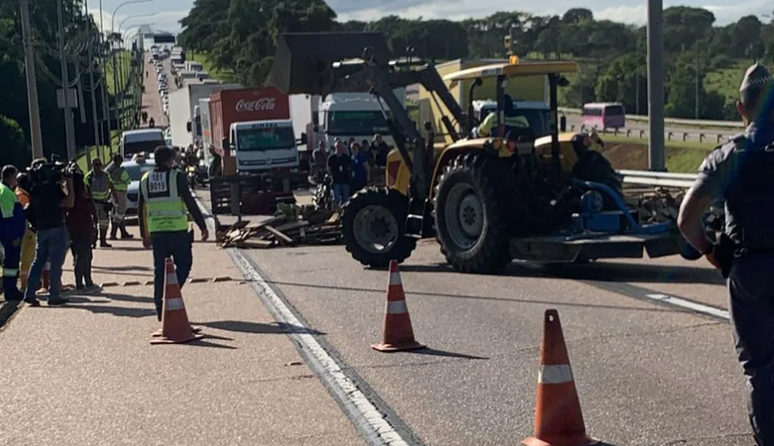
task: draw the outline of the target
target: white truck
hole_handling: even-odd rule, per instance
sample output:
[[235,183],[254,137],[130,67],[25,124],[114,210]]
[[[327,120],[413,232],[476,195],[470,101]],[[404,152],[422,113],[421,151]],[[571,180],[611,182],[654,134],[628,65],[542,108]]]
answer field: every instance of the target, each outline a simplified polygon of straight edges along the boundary
[[[381,134],[388,145],[394,147],[395,143],[391,136],[383,112],[389,113],[389,108],[384,101],[378,100],[369,93],[333,93],[324,98],[318,97],[312,97],[311,103],[312,119],[312,135],[310,139],[310,147],[316,147],[321,138],[329,149],[333,146],[336,139],[347,141],[352,137],[359,143],[366,139],[370,141],[376,134]],[[394,90],[396,95],[404,106],[406,94],[404,88]]]
[[195,144],[201,141],[201,129],[195,125],[195,110],[199,104],[200,99],[207,98],[214,92],[224,89],[231,89],[242,88],[237,84],[189,84],[169,94],[169,117],[172,142],[173,146],[184,148],[191,144]]

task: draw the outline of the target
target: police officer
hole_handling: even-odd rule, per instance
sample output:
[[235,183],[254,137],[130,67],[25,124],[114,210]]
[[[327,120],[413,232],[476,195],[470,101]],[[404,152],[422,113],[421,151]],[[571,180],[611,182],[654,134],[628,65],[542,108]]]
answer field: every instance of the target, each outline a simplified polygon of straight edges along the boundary
[[[524,116],[516,115],[512,98],[506,94],[503,100],[503,109],[505,117],[505,135],[515,129],[519,129],[530,128],[529,122]],[[497,112],[492,112],[487,116],[482,124],[478,128],[478,136],[485,137],[496,136],[498,131],[499,119]]]
[[[737,353],[748,383],[749,414],[756,441],[759,446],[774,446],[774,94],[774,78],[765,67],[755,64],[747,70],[742,83],[737,108],[747,128],[745,132],[732,138],[709,155],[700,167],[697,180],[682,202],[678,223],[681,231],[692,246],[704,254],[708,261],[727,275],[730,298],[730,311]],[[725,201],[726,229],[718,244],[708,238],[703,227],[702,216],[717,196]]]
[[161,321],[166,258],[172,257],[175,264],[178,283],[183,287],[192,266],[192,236],[188,233],[189,228],[186,208],[202,232],[202,241],[206,241],[209,235],[204,218],[189,189],[184,174],[173,168],[174,156],[173,151],[165,146],[160,146],[154,152],[156,166],[154,170],[145,174],[140,181],[139,214],[140,231],[143,236],[143,245],[147,248],[152,247],[154,264],[154,298],[158,317]]
[[112,219],[110,239],[116,240],[118,230],[120,229],[122,239],[129,239],[134,238],[132,234],[128,233],[125,226],[125,218],[127,194],[128,188],[131,183],[131,179],[127,171],[122,167],[123,157],[119,154],[115,154],[111,163],[106,170],[110,177],[115,190],[116,203],[111,212],[111,221]]
[[109,175],[103,171],[103,166],[102,161],[98,158],[92,159],[92,170],[87,173],[84,179],[85,184],[90,188],[98,216],[99,235],[100,247],[107,248],[113,247],[106,240],[112,206],[110,199],[111,195],[115,195],[115,188]]
[[26,226],[26,219],[21,205],[14,190],[16,186],[17,168],[10,164],[2,168],[2,181],[0,181],[0,241],[4,250],[3,269],[3,282],[2,286],[6,301],[17,300],[22,300],[23,296],[18,288],[17,281],[19,274],[19,267],[22,239],[24,235]]

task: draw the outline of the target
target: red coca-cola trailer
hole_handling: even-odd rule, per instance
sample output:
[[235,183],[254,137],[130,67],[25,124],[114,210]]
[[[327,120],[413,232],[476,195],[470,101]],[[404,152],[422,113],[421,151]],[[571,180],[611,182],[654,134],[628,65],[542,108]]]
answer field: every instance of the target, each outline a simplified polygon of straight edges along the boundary
[[229,138],[229,130],[232,123],[237,122],[290,119],[289,97],[274,88],[246,88],[234,90],[222,90],[211,95],[209,104],[210,110],[213,143],[217,152],[225,159],[232,156],[228,146],[223,144],[225,138]]

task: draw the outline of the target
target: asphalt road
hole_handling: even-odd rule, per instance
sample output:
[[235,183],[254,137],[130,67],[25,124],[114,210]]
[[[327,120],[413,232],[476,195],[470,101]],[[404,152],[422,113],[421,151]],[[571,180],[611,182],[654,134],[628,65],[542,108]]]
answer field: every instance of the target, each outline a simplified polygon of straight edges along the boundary
[[[682,140],[683,134],[687,135],[686,141],[699,142],[699,134],[705,134],[703,141],[717,143],[717,139],[720,134],[721,142],[725,138],[742,132],[742,128],[730,128],[726,129],[712,128],[701,129],[696,127],[683,127],[666,124],[665,128],[665,132],[673,132],[673,140]],[[646,141],[648,137],[648,126],[647,122],[632,121],[627,121],[625,129],[622,130],[622,136],[625,136],[627,130],[631,130],[630,137],[636,138],[640,138],[640,130],[644,133],[643,137]],[[566,114],[567,120],[567,128],[572,130],[573,126],[576,131],[580,129],[582,122],[580,115]]]
[[550,269],[514,263],[503,276],[478,276],[455,273],[446,266],[434,241],[424,241],[401,270],[416,337],[432,349],[415,353],[381,354],[369,349],[369,344],[380,341],[387,277],[386,272],[364,269],[339,246],[248,251],[271,284],[327,341],[336,356],[358,373],[425,445],[492,445],[515,444],[532,433],[539,348],[544,310],[559,309],[589,433],[606,442],[618,445],[751,445],[744,398],[744,381],[735,356],[728,322],[655,302],[643,296],[662,293],[724,308],[725,290],[716,273],[701,264],[676,259],[597,263],[585,266]]

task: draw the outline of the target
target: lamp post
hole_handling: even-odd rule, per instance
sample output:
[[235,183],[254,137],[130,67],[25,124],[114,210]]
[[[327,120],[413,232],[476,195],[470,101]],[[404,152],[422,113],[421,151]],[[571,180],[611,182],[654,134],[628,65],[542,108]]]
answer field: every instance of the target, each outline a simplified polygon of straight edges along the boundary
[[[123,57],[119,57],[117,63],[114,57],[114,69],[117,69],[118,73],[116,77],[118,84],[121,88],[121,93],[116,89],[116,106],[118,110],[119,96],[120,93],[120,100],[121,108],[125,107],[125,95],[129,80],[129,73],[127,73],[126,61]],[[126,22],[134,19],[152,16],[152,13],[146,13],[142,14],[137,14],[124,18],[119,24],[117,33],[123,41],[123,35],[121,29]],[[120,42],[118,52],[122,54],[123,43],[124,42]]]

